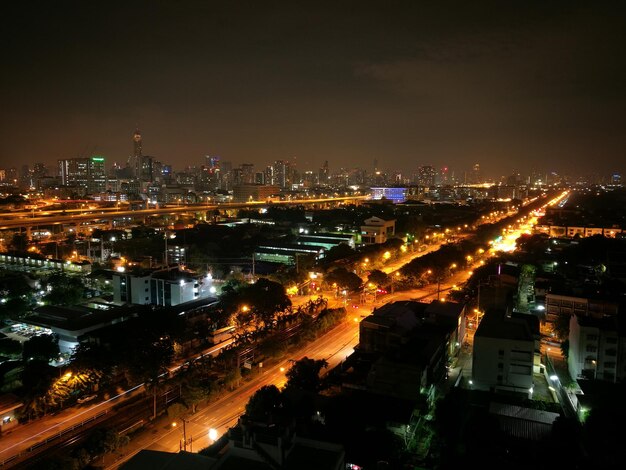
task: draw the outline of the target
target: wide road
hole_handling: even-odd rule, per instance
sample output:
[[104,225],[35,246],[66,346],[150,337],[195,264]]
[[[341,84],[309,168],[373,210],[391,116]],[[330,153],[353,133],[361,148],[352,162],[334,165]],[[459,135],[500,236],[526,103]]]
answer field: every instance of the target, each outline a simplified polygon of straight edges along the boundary
[[[418,300],[427,301],[437,298],[437,285],[432,285],[424,288],[388,294],[374,302],[369,302],[360,305],[359,309],[348,308],[349,314],[343,322],[318,339],[302,348],[298,352],[283,358],[276,364],[271,367],[258,368],[252,371],[253,378],[241,386],[205,408],[186,418],[185,432],[187,439],[192,438],[192,443],[186,450],[196,452],[210,445],[212,441],[209,437],[209,430],[214,429],[218,437],[227,432],[229,428],[236,424],[251,396],[260,388],[267,385],[284,386],[286,381],[285,373],[292,366],[292,361],[307,357],[314,359],[325,359],[329,364],[327,371],[335,367],[353,353],[358,341],[360,320],[375,308],[385,303],[401,300]],[[122,456],[108,466],[107,469],[115,469],[142,449],[179,452],[183,436],[183,430],[180,419],[177,426],[170,425],[161,426],[149,440],[141,439],[132,442]],[[468,279],[468,272],[460,272],[441,285],[441,297],[455,285]],[[330,302],[331,305],[337,302],[344,303],[340,298]]]
[[366,200],[371,197],[367,196],[353,196],[330,198],[304,199],[266,202],[268,201],[253,201],[238,203],[194,204],[147,209],[129,210],[110,210],[116,208],[83,209],[70,209],[53,215],[54,211],[50,211],[51,216],[34,216],[39,214],[35,212],[24,213],[21,217],[15,213],[0,213],[0,219],[8,219],[0,221],[0,230],[28,227],[34,227],[63,224],[72,224],[97,220],[108,220],[120,218],[138,218],[150,216],[196,212],[203,212],[215,210],[228,210],[252,207],[259,207],[320,204]]

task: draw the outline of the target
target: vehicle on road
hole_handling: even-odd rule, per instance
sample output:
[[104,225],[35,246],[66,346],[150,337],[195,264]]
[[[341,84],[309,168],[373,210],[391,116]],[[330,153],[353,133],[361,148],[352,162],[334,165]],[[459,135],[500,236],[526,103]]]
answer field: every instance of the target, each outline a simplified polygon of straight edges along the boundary
[[91,395],[89,395],[83,396],[77,399],[77,403],[82,404],[88,402],[97,398],[97,395],[93,394]]

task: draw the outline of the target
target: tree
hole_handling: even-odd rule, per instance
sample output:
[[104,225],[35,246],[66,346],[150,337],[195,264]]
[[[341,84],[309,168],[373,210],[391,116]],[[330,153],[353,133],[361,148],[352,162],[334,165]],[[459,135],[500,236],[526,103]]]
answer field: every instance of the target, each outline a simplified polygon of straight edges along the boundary
[[96,429],[83,446],[93,455],[99,455],[105,453],[113,452],[127,444],[129,440],[128,436],[122,436],[114,429]]
[[15,297],[8,300],[4,303],[0,305],[0,319],[7,319],[16,320],[25,316],[29,312],[30,302],[27,300],[19,297]]
[[387,274],[382,271],[378,270],[374,270],[370,272],[368,278],[368,282],[381,287],[388,285],[390,282],[390,278]]
[[23,233],[15,233],[12,238],[9,244],[9,248],[15,251],[20,252],[25,252],[27,249],[29,240],[27,235]]
[[224,385],[230,390],[234,390],[239,384],[242,378],[241,371],[239,367],[235,367],[229,371],[224,378]]
[[186,381],[181,388],[182,392],[182,398],[185,403],[191,408],[191,413],[196,413],[198,404],[209,397],[211,390],[198,384],[191,383]]
[[20,412],[21,414],[30,417],[37,417],[44,414],[48,411],[49,407],[45,397],[57,377],[58,379],[58,372],[55,367],[50,366],[47,361],[37,360],[33,360],[25,363],[21,376],[23,391],[23,400],[25,404],[24,408]]
[[340,289],[345,289],[350,291],[354,291],[358,290],[361,286],[363,282],[361,278],[354,273],[349,271],[345,268],[341,267],[334,270],[328,273],[325,278],[327,283],[332,285],[335,282]]
[[51,291],[43,298],[48,302],[54,305],[75,305],[83,300],[85,287],[81,278],[76,276],[73,276],[62,273],[54,273],[46,281],[48,288]]
[[30,339],[23,344],[23,353],[22,353],[24,362],[28,362],[32,360],[38,360],[48,362],[53,359],[58,358],[60,352],[57,338],[52,335],[39,335],[41,336],[36,336]]
[[279,389],[274,385],[266,385],[257,390],[247,403],[245,408],[246,414],[251,420],[256,421],[267,422],[272,420],[272,416],[281,410],[284,406],[285,401]]
[[569,337],[569,327],[571,315],[567,314],[558,314],[556,320],[554,323],[554,331],[558,338],[563,341]]
[[249,302],[249,306],[253,311],[258,322],[262,322],[266,324],[270,323],[273,319],[276,313],[286,310],[291,305],[291,301],[287,295],[284,286],[264,278],[260,278],[255,284],[247,286],[241,294],[242,300]]
[[321,381],[319,376],[321,369],[328,367],[328,363],[325,359],[316,360],[305,357],[295,362],[286,375],[287,379],[286,387],[311,392],[317,392],[321,386]]
[[328,251],[325,256],[324,261],[328,263],[338,260],[342,259],[349,258],[355,255],[356,251],[348,245],[344,243],[339,243],[341,244],[331,247]]
[[0,339],[0,356],[17,357],[21,355],[22,351],[22,346],[20,342],[7,337],[7,338]]
[[168,418],[173,421],[179,418],[185,414],[188,410],[187,409],[183,404],[179,403],[175,403],[169,406],[168,406],[167,410]]

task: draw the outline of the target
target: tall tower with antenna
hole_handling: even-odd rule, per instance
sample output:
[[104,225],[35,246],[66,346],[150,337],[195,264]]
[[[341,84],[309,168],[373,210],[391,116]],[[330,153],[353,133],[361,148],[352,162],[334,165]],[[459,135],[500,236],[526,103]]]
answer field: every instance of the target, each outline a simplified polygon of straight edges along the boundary
[[133,135],[133,154],[130,160],[129,165],[131,169],[134,178],[139,178],[141,174],[142,160],[142,137],[140,132],[137,127]]

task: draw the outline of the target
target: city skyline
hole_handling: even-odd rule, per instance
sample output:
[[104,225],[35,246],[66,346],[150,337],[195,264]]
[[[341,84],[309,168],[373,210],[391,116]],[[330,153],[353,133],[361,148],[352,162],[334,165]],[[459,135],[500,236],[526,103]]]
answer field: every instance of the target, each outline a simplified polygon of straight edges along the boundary
[[0,80],[3,106],[0,130],[0,169],[43,162],[52,168],[59,159],[103,154],[109,163],[125,163],[133,153],[132,134],[139,127],[144,139],[143,153],[179,168],[202,165],[205,155],[218,155],[225,161],[254,164],[259,169],[270,162],[297,158],[299,169],[317,169],[327,160],[332,168],[373,168],[376,160],[383,171],[411,173],[424,164],[469,172],[477,162],[487,178],[535,171],[574,175],[624,173],[623,153],[626,136],[622,116],[626,62],[617,45],[624,41],[624,7],[602,2],[577,7],[570,2],[532,3],[516,6],[487,2],[475,5],[452,2],[435,6],[417,2],[334,4],[317,3],[306,8],[280,2],[270,4],[194,2],[162,3],[135,1],[127,5],[100,7],[76,1],[35,7],[16,3],[8,7],[3,31],[7,72]]

